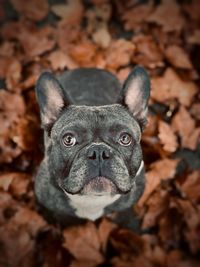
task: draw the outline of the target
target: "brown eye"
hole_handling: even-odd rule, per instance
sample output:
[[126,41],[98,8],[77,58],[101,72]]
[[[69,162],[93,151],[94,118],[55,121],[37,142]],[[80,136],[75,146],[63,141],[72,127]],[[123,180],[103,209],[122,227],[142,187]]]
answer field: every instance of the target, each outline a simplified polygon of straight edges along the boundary
[[64,146],[68,147],[71,147],[75,145],[76,143],[76,138],[71,134],[66,134],[66,136],[65,134],[62,140],[62,141],[64,145]]
[[132,143],[132,139],[131,135],[127,133],[123,133],[123,135],[122,133],[119,139],[119,143],[124,146],[128,146]]

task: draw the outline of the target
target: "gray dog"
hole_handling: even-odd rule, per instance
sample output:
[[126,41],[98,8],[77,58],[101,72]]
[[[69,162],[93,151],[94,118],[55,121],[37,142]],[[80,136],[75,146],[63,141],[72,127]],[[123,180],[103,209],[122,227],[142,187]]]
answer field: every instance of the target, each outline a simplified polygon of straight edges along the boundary
[[65,72],[57,79],[49,72],[42,73],[36,85],[36,94],[40,109],[41,118],[45,141],[45,155],[35,179],[35,191],[38,202],[58,221],[66,225],[79,219],[86,219],[95,220],[102,216],[117,212],[123,218],[122,211],[129,210],[132,205],[137,202],[144,190],[144,166],[142,152],[140,144],[141,134],[146,122],[147,108],[150,91],[150,82],[148,74],[142,67],[136,66],[131,73],[122,87],[116,77],[107,71],[93,68],[82,68]]

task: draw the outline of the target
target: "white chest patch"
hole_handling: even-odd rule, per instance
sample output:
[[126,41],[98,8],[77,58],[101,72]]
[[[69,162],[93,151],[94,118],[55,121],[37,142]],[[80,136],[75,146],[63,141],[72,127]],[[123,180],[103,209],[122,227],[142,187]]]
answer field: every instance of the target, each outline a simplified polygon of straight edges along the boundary
[[120,196],[120,194],[117,194],[113,196],[108,195],[100,196],[72,195],[65,192],[66,195],[70,198],[70,202],[71,206],[75,209],[75,214],[79,217],[89,219],[94,221],[95,220],[103,215],[104,209],[106,206],[111,204],[117,200]]

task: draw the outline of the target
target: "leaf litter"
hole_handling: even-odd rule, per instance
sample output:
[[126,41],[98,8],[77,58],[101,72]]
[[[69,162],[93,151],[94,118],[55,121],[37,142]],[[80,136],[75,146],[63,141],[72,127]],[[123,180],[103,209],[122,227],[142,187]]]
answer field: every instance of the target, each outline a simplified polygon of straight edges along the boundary
[[[188,1],[163,0],[159,1],[109,1],[105,0],[73,1],[36,1],[10,0],[10,8],[1,1],[0,6],[1,34],[0,55],[0,189],[0,266],[30,267],[34,266],[51,267],[91,267],[96,266],[133,267],[142,266],[147,267],[156,266],[165,267],[199,266],[200,236],[200,163],[197,169],[193,169],[193,157],[185,162],[185,151],[194,151],[195,160],[200,162],[199,155],[200,126],[199,85],[200,66],[192,52],[200,43],[199,25],[200,11],[198,0]],[[34,85],[40,72],[45,69],[50,69],[56,73],[69,69],[80,67],[98,67],[110,70],[123,82],[135,64],[144,65],[151,76],[152,86],[150,105],[149,124],[144,133],[142,140],[146,174],[146,186],[144,194],[134,208],[134,212],[140,220],[140,233],[116,225],[108,218],[103,218],[95,222],[87,222],[83,225],[61,228],[57,225],[49,223],[43,218],[34,197],[34,175],[42,156],[42,132],[40,128],[39,112],[34,93]],[[12,8],[12,15],[8,16],[8,10]]]

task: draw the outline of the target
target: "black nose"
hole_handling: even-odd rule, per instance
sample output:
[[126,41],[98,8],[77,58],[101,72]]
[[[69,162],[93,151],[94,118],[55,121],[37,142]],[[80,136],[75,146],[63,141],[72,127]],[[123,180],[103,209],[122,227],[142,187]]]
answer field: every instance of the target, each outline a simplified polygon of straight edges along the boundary
[[111,156],[111,154],[108,148],[96,146],[94,146],[88,149],[87,157],[92,160],[96,160],[100,161],[109,159]]

